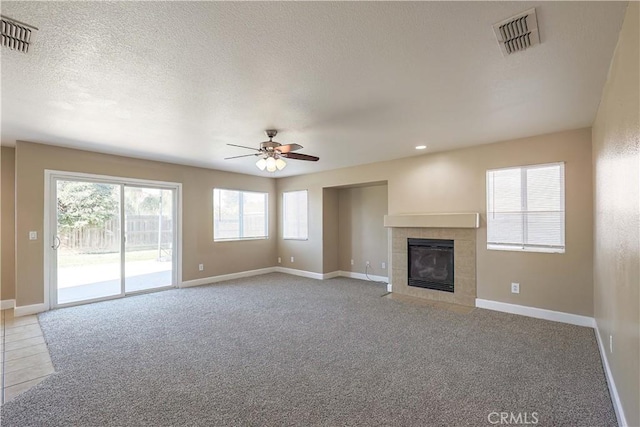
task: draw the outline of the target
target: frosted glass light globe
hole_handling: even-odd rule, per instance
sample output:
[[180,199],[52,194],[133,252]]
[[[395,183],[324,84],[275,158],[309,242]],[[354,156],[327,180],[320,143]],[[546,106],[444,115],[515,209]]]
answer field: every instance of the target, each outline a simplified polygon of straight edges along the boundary
[[276,163],[276,159],[272,157],[268,157],[266,160],[266,168],[268,172],[275,172],[277,169]]
[[264,158],[260,158],[256,163],[256,166],[261,170],[265,170],[267,163],[265,159]]

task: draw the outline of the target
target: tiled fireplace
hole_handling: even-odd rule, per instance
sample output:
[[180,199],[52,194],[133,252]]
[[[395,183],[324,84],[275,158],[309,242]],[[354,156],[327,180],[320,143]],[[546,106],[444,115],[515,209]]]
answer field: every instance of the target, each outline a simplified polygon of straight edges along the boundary
[[[454,217],[453,220],[433,221],[433,215],[419,215],[427,219],[420,221],[415,220],[417,215],[385,217],[385,226],[390,227],[390,276],[393,293],[469,306],[475,306],[476,291],[476,232],[478,219],[461,222],[459,217]],[[409,285],[409,260],[408,247],[409,239],[420,239],[420,241],[453,242],[453,261],[437,270],[436,276],[452,266],[454,270],[443,276],[453,276],[453,293],[449,287],[443,287],[443,290],[429,289],[418,284]],[[399,217],[415,217],[408,221],[401,220],[394,221]],[[454,227],[430,226],[432,225],[456,225]],[[436,268],[436,257],[426,258],[426,260],[432,259]],[[437,263],[442,264],[438,258]],[[401,225],[413,225],[407,227]]]

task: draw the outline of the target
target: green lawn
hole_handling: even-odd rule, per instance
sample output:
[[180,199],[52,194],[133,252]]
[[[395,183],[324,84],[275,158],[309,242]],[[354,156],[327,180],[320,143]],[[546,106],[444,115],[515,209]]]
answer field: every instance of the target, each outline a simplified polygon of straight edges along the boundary
[[[85,265],[93,265],[113,263],[119,263],[120,259],[120,253],[88,254],[66,254],[63,252],[58,253],[58,267],[67,267]],[[145,250],[143,251],[137,251],[127,252],[126,257],[126,261],[145,261],[156,260],[158,257],[158,250]]]

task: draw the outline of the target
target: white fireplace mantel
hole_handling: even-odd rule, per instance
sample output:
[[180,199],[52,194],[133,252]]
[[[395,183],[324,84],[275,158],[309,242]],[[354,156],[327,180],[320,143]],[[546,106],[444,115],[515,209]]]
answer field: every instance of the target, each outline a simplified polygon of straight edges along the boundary
[[427,214],[410,214],[384,215],[384,227],[390,227],[421,228],[479,228],[479,213],[431,213]]

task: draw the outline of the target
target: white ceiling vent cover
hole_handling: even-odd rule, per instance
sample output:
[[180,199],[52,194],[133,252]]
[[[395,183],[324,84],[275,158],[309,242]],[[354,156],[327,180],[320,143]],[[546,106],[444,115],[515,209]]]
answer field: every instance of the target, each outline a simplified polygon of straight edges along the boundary
[[535,8],[533,8],[493,25],[493,28],[503,55],[506,56],[526,49],[529,47],[540,43],[539,33]]
[[5,16],[1,16],[1,24],[2,46],[25,53],[28,52],[31,41],[32,32],[38,29],[34,27],[12,19]]

